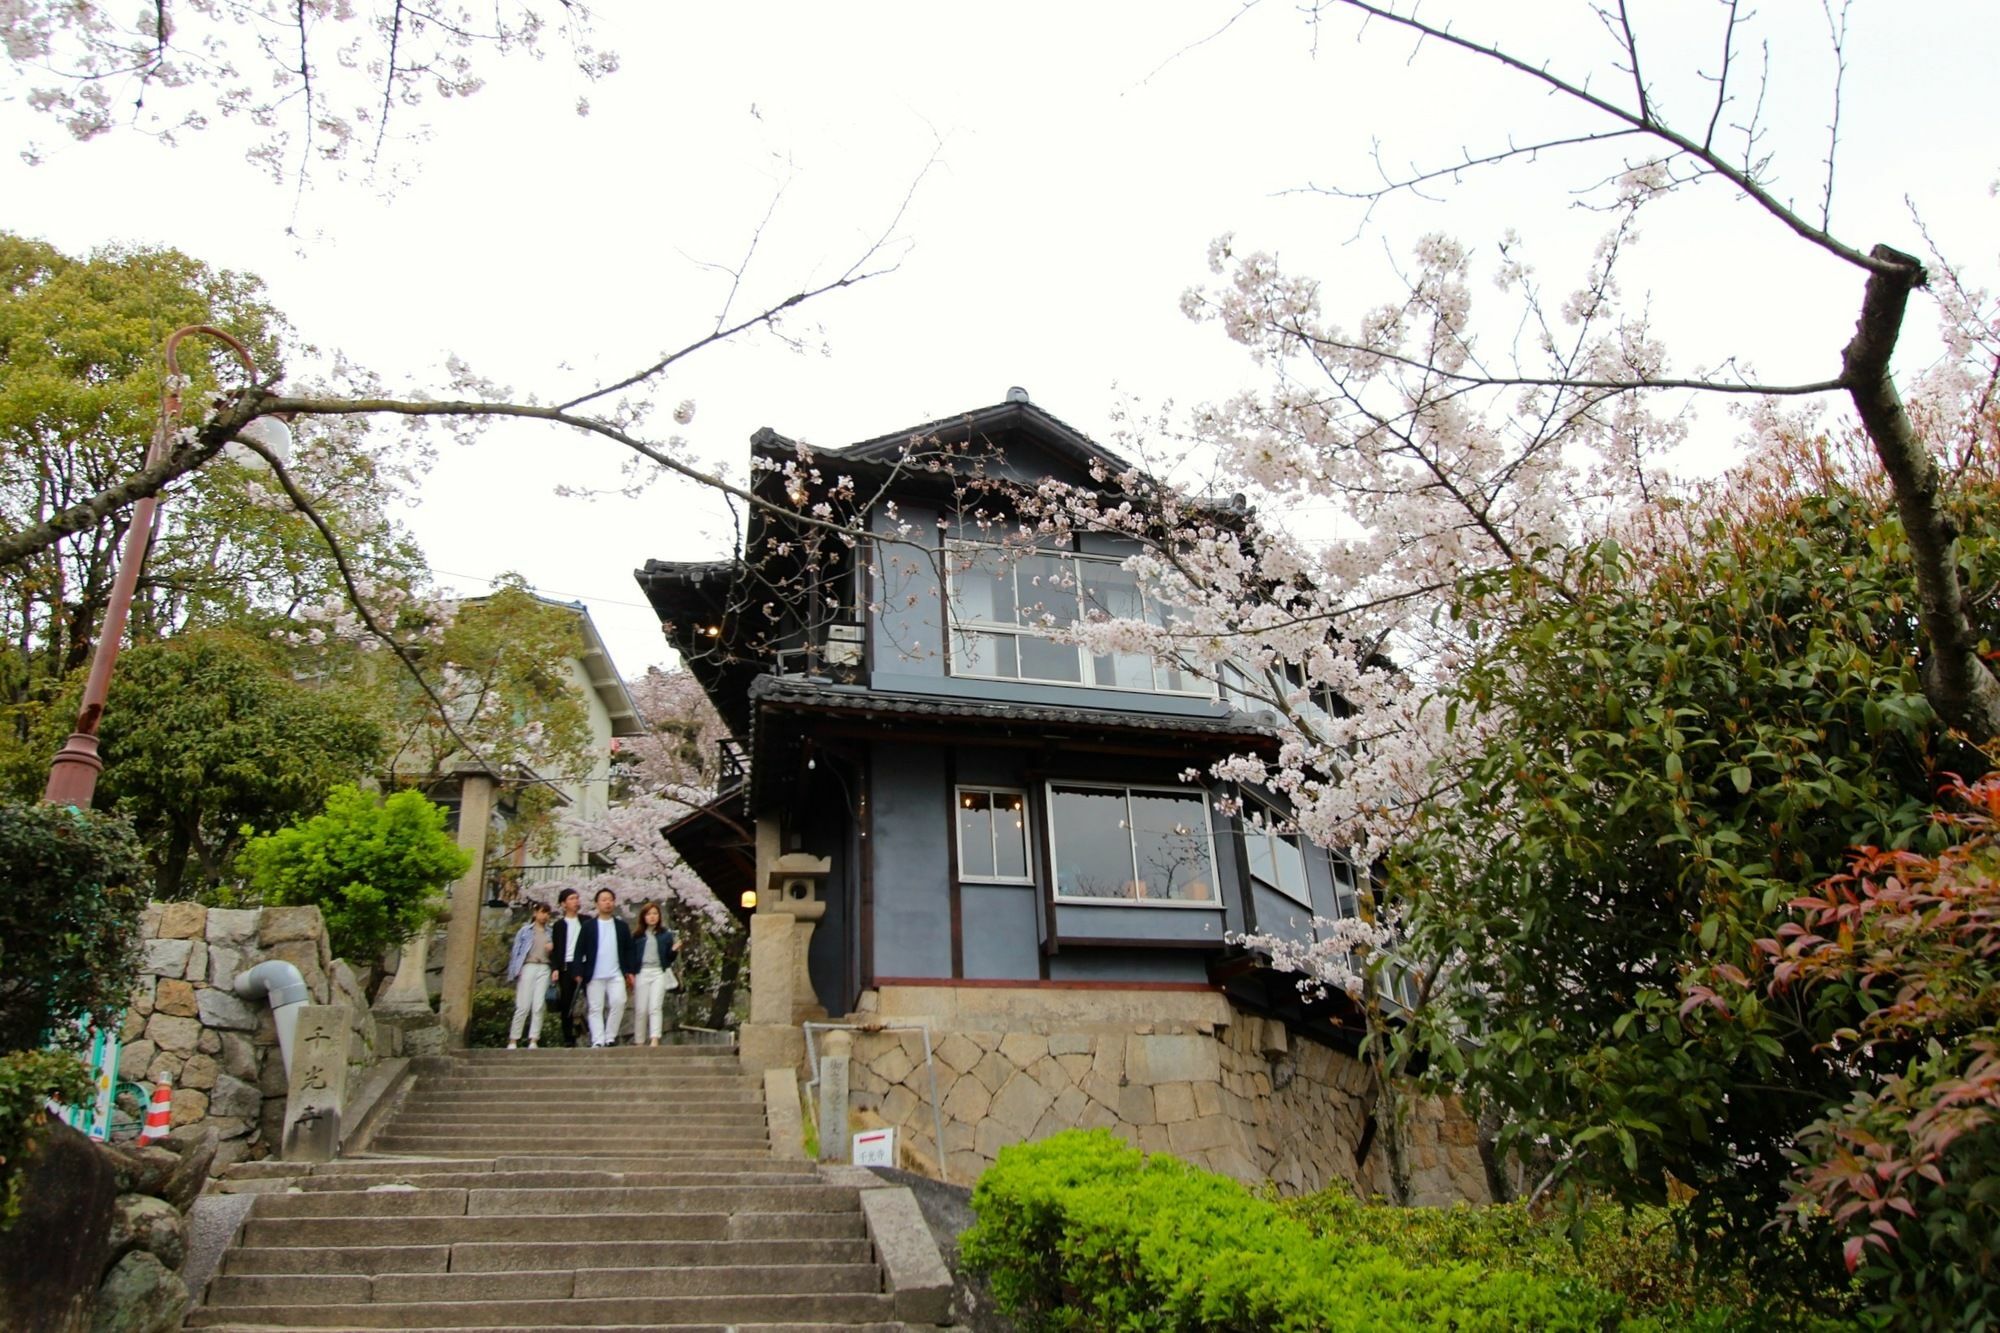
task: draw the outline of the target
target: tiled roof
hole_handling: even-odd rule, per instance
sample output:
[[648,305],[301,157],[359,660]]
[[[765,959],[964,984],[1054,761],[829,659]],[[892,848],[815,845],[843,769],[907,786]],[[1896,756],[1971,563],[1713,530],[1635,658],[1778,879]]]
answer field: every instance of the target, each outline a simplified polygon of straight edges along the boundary
[[1014,722],[1114,731],[1144,731],[1267,740],[1277,737],[1276,728],[1236,713],[1219,716],[1113,710],[871,690],[863,687],[767,675],[753,681],[748,692],[754,702],[845,712],[894,715],[947,720]]

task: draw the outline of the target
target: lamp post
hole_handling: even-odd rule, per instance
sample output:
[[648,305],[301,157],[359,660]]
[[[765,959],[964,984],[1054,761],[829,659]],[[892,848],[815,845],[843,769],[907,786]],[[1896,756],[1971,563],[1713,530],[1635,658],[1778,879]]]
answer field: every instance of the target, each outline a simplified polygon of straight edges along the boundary
[[[98,729],[139,576],[152,537],[159,497],[149,495],[136,502],[90,666],[75,727],[52,762],[44,798],[49,803],[89,809],[103,764],[98,752]],[[248,349],[234,336],[209,325],[192,325],[175,330],[165,341],[164,356],[167,372],[160,420],[143,465],[149,468],[168,457],[181,408],[178,345],[186,337],[200,333],[225,343],[242,363],[254,384],[258,371]],[[282,454],[290,435],[279,422],[277,431],[263,441]]]

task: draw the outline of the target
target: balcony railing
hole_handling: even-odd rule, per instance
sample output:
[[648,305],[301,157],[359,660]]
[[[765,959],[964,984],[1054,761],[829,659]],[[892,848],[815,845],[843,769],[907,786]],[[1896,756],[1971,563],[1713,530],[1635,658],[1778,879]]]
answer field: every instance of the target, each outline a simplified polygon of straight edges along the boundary
[[747,758],[741,743],[733,738],[724,738],[718,742],[718,789],[724,791],[743,785],[747,777]]

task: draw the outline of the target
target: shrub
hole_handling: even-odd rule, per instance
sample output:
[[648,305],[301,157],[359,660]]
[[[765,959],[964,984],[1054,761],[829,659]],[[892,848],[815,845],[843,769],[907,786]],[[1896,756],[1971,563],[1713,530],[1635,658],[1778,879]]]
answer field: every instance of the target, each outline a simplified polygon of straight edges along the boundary
[[1041,1142],[1007,1148],[974,1189],[973,1204],[980,1220],[961,1239],[961,1254],[971,1268],[986,1275],[997,1301],[1026,1330],[1214,1333],[1271,1330],[1602,1330],[1617,1327],[1625,1302],[1601,1286],[1577,1274],[1547,1276],[1459,1261],[1405,1258],[1382,1246],[1341,1234],[1316,1235],[1306,1224],[1235,1182],[1162,1156],[1145,1157],[1105,1131],[1068,1131]]
[[445,832],[445,811],[416,791],[401,791],[381,801],[349,785],[332,790],[322,814],[249,843],[240,861],[254,892],[270,905],[318,905],[326,921],[333,952],[349,959],[372,959],[409,939],[437,915],[436,893],[465,871],[471,859]]
[[45,1104],[52,1099],[75,1106],[90,1097],[95,1088],[88,1068],[72,1053],[41,1050],[0,1053],[0,1231],[11,1225],[19,1212],[19,1165],[27,1147],[46,1122]]
[[[466,1030],[466,1045],[478,1048],[505,1048],[515,1006],[514,987],[479,987],[473,993]],[[560,1044],[560,1026],[555,1008],[552,1004],[544,1012],[539,1036],[524,1032],[521,1040],[525,1042],[533,1037],[545,1045]]]
[[87,1025],[113,1023],[124,1006],[133,979],[143,905],[144,863],[129,825],[122,820],[72,808],[0,801],[0,867],[5,867],[6,883],[0,890],[0,1053],[82,1042]]

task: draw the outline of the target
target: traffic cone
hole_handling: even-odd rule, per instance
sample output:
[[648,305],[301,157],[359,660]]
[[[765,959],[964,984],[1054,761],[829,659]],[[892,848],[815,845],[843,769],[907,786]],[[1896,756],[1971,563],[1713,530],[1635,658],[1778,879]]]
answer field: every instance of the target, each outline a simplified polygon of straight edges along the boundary
[[144,1126],[137,1140],[138,1146],[145,1146],[163,1139],[171,1129],[171,1097],[170,1076],[162,1075],[155,1089],[145,1117]]

